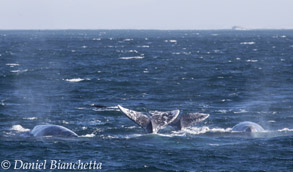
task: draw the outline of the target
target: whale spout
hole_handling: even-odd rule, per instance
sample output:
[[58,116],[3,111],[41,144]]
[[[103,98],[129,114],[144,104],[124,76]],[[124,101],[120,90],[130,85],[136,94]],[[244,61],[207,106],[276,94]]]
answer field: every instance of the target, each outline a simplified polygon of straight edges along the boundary
[[232,131],[241,132],[261,132],[266,131],[258,124],[253,122],[247,121],[243,122],[241,122],[236,125],[232,128]]
[[156,133],[161,129],[175,120],[178,116],[180,112],[179,110],[167,111],[166,112],[156,111],[149,112],[150,114],[149,116],[141,112],[136,112],[136,111],[125,108],[119,105],[118,106],[118,107],[126,116],[144,129],[145,129],[146,132],[151,133]]

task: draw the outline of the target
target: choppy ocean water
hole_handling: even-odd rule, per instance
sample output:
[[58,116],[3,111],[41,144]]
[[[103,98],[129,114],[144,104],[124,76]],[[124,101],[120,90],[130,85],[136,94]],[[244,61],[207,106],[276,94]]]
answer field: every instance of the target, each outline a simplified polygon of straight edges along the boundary
[[[102,171],[293,171],[293,30],[268,31],[173,31],[97,30],[95,31],[0,31],[0,137],[1,161],[8,160],[12,163],[9,171],[13,171],[14,160],[21,160],[25,162],[33,162],[47,160],[60,160],[64,162],[74,162],[80,160],[86,162],[95,160],[102,163]],[[160,130],[159,134],[147,134],[117,109],[118,104],[131,109],[144,112],[151,110],[163,111],[180,109],[181,113],[196,112],[209,113],[210,117],[202,123],[180,131],[175,131],[170,127]],[[34,126],[40,124],[55,124],[64,126],[82,136],[76,139],[34,138],[21,136],[22,132],[31,130]],[[230,132],[233,126],[242,121],[252,121],[262,125],[266,132],[254,134],[236,133]],[[108,108],[100,108],[92,105],[104,105]]]

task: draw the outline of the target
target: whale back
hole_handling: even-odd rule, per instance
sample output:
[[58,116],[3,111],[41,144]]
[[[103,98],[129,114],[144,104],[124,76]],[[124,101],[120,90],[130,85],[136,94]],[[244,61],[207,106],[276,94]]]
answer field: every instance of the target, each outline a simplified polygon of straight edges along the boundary
[[49,136],[58,137],[78,137],[78,135],[74,132],[69,129],[62,126],[56,125],[38,125],[34,127],[30,133],[34,136],[37,137]]
[[261,132],[266,131],[258,124],[253,122],[245,121],[246,122],[242,122],[236,125],[232,128],[232,131],[243,132]]

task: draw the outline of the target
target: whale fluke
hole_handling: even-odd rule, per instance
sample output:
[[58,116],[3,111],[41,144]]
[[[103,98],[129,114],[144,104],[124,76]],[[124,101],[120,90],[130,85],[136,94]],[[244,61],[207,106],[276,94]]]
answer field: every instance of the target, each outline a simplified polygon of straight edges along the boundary
[[137,112],[123,107],[119,105],[118,104],[118,108],[129,118],[143,128],[149,133],[156,133],[161,129],[172,122],[176,119],[180,112],[179,110],[168,111],[166,112],[155,111],[149,112],[151,116],[149,116],[141,112]]
[[29,133],[35,137],[51,136],[56,137],[78,137],[78,135],[74,132],[69,129],[59,125],[36,125]]
[[189,114],[182,115],[175,120],[175,121],[170,124],[171,125],[175,127],[176,129],[180,130],[187,127],[191,126],[196,123],[203,121],[209,117],[209,114],[201,113],[187,113]]
[[243,132],[264,132],[265,130],[258,124],[253,122],[247,121],[243,122],[241,122],[236,125],[232,128],[232,131]]

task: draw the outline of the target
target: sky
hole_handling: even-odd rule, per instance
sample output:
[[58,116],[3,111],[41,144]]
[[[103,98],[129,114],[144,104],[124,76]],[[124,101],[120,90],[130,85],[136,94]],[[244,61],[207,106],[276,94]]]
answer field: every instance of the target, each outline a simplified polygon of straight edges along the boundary
[[0,0],[0,29],[165,29],[169,30],[186,29],[198,30],[207,29],[229,29],[233,26],[240,26],[250,29],[293,29],[293,0]]

